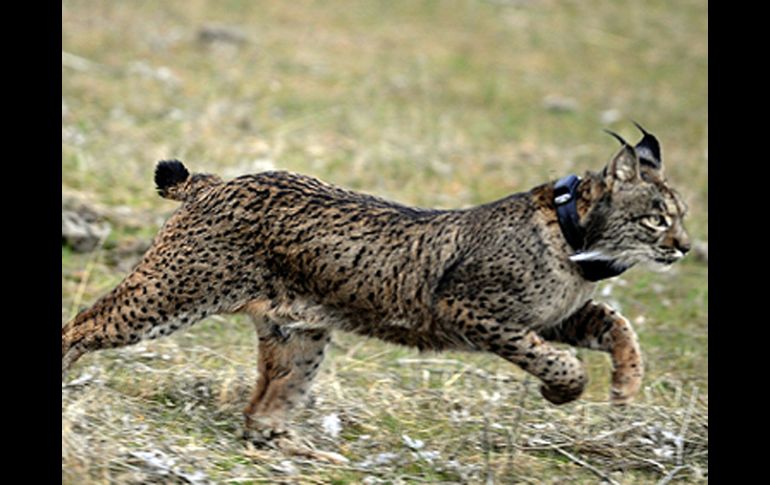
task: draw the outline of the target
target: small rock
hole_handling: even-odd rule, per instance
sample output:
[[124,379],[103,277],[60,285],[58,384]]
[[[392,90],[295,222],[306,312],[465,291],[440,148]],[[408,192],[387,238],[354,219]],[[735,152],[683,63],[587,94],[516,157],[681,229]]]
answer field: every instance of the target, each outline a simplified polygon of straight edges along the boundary
[[344,465],[350,463],[350,462],[347,458],[340,454],[335,452],[315,450],[313,453],[317,458],[323,460],[339,465]]
[[80,132],[78,128],[73,126],[62,125],[62,143],[71,145],[76,146],[82,146],[86,142],[86,138],[84,134]]
[[439,451],[431,450],[427,451],[418,451],[413,455],[418,458],[432,463],[434,460],[438,460],[441,456]]
[[217,42],[238,45],[246,43],[248,40],[246,34],[241,30],[235,27],[216,24],[209,24],[200,28],[197,35],[199,42],[206,44],[212,44]]
[[374,456],[370,456],[365,459],[358,464],[358,467],[363,468],[371,468],[385,465],[389,464],[399,457],[397,454],[392,452],[384,452]]
[[363,485],[373,485],[383,483],[385,483],[385,481],[375,476],[369,475],[365,477],[364,477],[362,481]]
[[295,475],[298,473],[298,469],[296,467],[291,461],[287,460],[282,460],[279,464],[271,466],[277,471],[289,475]]
[[68,209],[62,209],[62,244],[69,245],[75,252],[89,252],[94,250],[109,234],[111,230],[110,224],[102,220],[100,216],[86,206],[82,206],[74,210]]
[[94,375],[89,373],[85,373],[80,377],[63,385],[63,387],[74,387],[82,385],[88,383],[94,379]]
[[341,430],[341,426],[339,416],[335,413],[333,413],[323,417],[322,426],[325,433],[333,438],[337,438]]
[[578,103],[575,99],[558,95],[548,95],[543,100],[543,106],[547,111],[555,113],[568,113],[576,111],[579,107]]
[[602,124],[610,124],[614,123],[618,121],[622,118],[622,114],[619,110],[615,109],[609,109],[601,112],[600,116],[600,120]]
[[171,87],[175,87],[181,84],[181,80],[172,72],[170,68],[163,66],[155,67],[143,61],[136,61],[129,64],[128,69],[128,73],[141,77],[158,81]]
[[424,447],[424,441],[417,439],[413,439],[407,435],[403,433],[402,438],[406,445],[413,450],[419,450]]

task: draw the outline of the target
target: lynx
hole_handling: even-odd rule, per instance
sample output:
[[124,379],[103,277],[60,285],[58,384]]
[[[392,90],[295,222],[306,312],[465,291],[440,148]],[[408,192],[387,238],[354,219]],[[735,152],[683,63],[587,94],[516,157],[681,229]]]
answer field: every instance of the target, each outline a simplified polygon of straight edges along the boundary
[[687,208],[664,178],[659,141],[637,124],[643,135],[634,147],[615,134],[622,146],[601,171],[566,177],[483,205],[463,210],[435,210],[415,208],[336,187],[307,176],[277,171],[242,176],[229,181],[207,174],[190,174],[180,161],[159,161],[154,178],[161,197],[181,202],[132,272],[115,288],[62,327],[62,374],[82,355],[99,349],[120,347],[169,334],[214,314],[245,313],[253,318],[258,336],[258,376],[252,399],[244,410],[246,429],[262,439],[280,435],[320,367],[332,330],[349,332],[427,351],[453,350],[495,353],[541,380],[541,395],[553,404],[564,404],[580,397],[588,378],[574,351],[554,347],[554,342],[608,352],[613,363],[609,399],[616,404],[628,403],[640,389],[643,375],[642,353],[630,322],[606,304],[591,299],[597,281],[618,275],[639,262],[667,266],[681,259],[691,247],[682,222]]

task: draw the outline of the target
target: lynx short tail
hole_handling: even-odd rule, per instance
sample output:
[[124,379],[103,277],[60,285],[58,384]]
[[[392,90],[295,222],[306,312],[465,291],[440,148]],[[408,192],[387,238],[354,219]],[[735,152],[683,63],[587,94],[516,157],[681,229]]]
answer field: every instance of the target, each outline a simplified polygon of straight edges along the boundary
[[216,176],[208,174],[191,174],[183,164],[183,163],[177,160],[165,160],[159,162],[156,166],[154,178],[157,192],[161,197],[172,200],[182,201],[182,202],[194,199],[200,192],[203,189],[222,182],[220,178]]

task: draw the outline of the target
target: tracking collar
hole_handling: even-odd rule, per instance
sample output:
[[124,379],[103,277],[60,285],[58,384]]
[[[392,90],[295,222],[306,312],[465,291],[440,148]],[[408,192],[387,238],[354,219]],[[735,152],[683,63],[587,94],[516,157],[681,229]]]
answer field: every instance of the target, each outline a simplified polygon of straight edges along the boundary
[[[558,221],[563,234],[568,243],[577,254],[583,251],[585,243],[585,229],[580,225],[577,210],[577,188],[581,179],[575,175],[569,175],[558,180],[554,187],[554,203],[556,207]],[[587,280],[593,282],[617,276],[625,271],[628,267],[618,267],[610,261],[596,260],[574,261],[579,267],[583,277]]]

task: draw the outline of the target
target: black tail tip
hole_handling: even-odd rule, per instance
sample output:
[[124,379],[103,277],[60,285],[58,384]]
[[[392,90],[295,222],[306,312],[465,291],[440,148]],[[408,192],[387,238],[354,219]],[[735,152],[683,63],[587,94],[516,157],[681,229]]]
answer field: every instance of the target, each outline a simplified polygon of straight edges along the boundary
[[156,167],[154,180],[158,190],[164,190],[186,180],[190,176],[189,172],[183,164],[177,160],[167,160],[158,162]]

